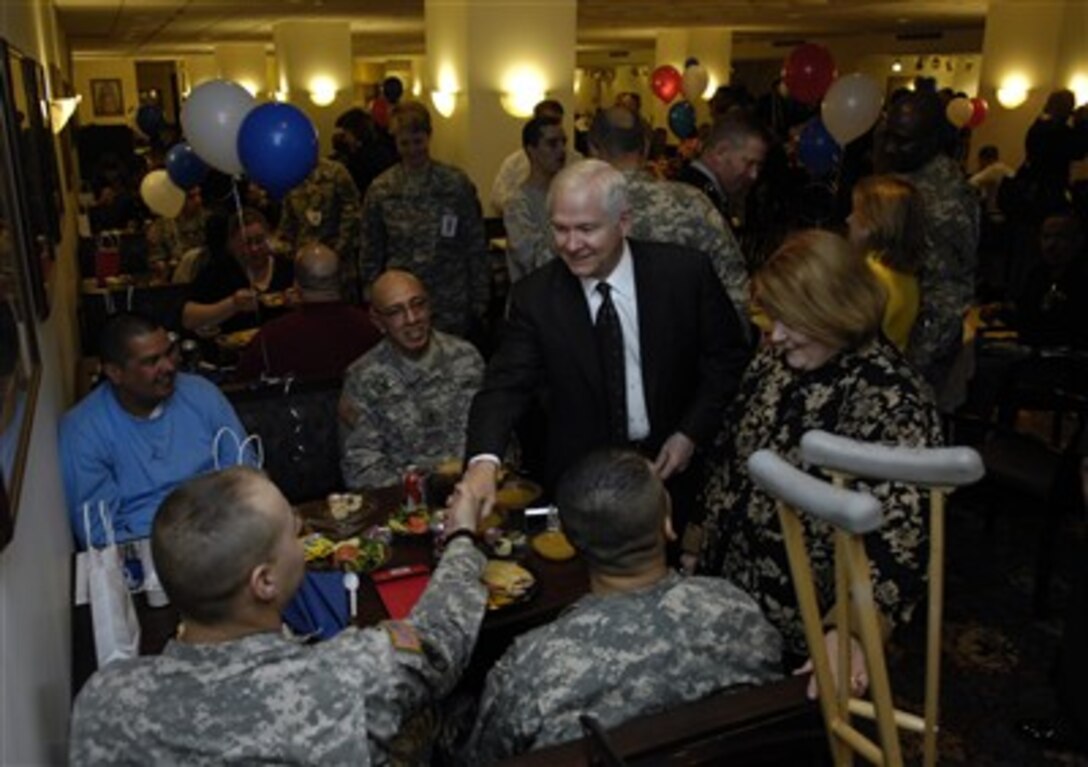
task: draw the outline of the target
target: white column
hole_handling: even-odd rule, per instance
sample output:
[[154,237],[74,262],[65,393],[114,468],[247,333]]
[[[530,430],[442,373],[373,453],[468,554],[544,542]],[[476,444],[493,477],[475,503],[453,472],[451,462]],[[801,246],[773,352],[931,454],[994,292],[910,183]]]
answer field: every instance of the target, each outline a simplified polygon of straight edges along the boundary
[[331,137],[336,117],[352,105],[353,98],[352,62],[350,26],[347,21],[299,21],[278,23],[272,26],[279,80],[277,90],[287,93],[287,100],[307,113],[317,128],[320,138],[320,153],[326,156],[331,150]]
[[[434,133],[431,146],[435,158],[461,166],[474,181],[485,204],[495,174],[502,159],[520,145],[520,130],[527,117],[510,115],[504,108],[501,98],[522,90],[528,102],[542,97],[560,100],[568,114],[568,131],[574,106],[573,91],[576,30],[576,0],[425,0],[425,33],[427,49],[423,99],[434,116]],[[447,93],[455,108],[448,118],[437,113],[431,95],[436,90]]]

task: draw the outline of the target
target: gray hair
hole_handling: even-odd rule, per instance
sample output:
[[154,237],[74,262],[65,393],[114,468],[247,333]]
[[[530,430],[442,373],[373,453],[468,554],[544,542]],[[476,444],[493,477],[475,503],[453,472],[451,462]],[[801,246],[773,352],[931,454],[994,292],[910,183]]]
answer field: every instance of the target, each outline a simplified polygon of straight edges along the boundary
[[551,210],[555,199],[561,194],[578,189],[588,189],[597,195],[611,221],[616,221],[629,209],[627,181],[623,174],[608,163],[598,159],[587,159],[568,166],[558,173],[551,183],[547,198],[547,209]]
[[309,293],[323,293],[338,294],[340,290],[340,261],[336,252],[321,243],[313,242],[302,246],[297,252],[295,264],[295,278],[299,288]]

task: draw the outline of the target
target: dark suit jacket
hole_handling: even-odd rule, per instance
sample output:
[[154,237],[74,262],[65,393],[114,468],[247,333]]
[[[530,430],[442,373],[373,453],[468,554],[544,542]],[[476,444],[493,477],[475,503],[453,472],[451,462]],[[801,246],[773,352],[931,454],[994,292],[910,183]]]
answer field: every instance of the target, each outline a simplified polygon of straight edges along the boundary
[[718,186],[699,169],[687,164],[678,173],[675,180],[695,187],[705,194],[729,225],[732,220],[729,201],[725,195],[719,191]]
[[[563,470],[592,449],[608,445],[606,396],[590,313],[580,281],[559,258],[529,275],[513,287],[509,315],[499,346],[489,365],[481,391],[475,396],[470,412],[466,448],[468,457],[482,453],[503,455],[513,426],[537,394],[542,392],[547,418],[546,483],[551,487]],[[720,427],[723,408],[735,392],[748,357],[739,322],[704,253],[672,245],[631,241],[639,317],[643,384],[651,429],[645,448],[654,453],[673,432],[681,431],[701,446],[708,445]]]

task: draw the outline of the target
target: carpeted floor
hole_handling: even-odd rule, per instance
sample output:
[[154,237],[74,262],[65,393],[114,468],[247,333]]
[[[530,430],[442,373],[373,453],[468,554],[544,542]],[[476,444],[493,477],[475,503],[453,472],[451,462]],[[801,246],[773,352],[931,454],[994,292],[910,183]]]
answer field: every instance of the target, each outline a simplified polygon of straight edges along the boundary
[[[1040,620],[1033,616],[1031,600],[1040,522],[1024,514],[1006,511],[992,515],[990,510],[1006,505],[987,492],[955,496],[948,512],[945,629],[943,643],[941,732],[939,750],[941,764],[986,765],[1087,765],[1088,758],[1067,752],[1047,752],[1019,737],[1014,729],[1017,718],[1052,715],[1055,709],[1050,677],[1061,632],[1075,540],[1086,533],[1083,515],[1067,516],[1054,554],[1055,568],[1050,617]],[[923,706],[924,620],[917,620],[895,642],[889,653],[893,685],[899,705],[919,713]],[[909,763],[920,763],[921,738],[907,735],[903,740]]]

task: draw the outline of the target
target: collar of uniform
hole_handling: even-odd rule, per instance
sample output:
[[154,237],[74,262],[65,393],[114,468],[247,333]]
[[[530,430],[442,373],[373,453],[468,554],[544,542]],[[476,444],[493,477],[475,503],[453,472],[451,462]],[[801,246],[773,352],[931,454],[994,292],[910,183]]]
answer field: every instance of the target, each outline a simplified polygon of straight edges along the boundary
[[635,297],[635,281],[632,255],[628,241],[624,238],[623,249],[620,260],[610,274],[603,280],[596,278],[579,278],[587,300],[591,302],[599,282],[606,281],[615,293],[631,298]]
[[703,175],[709,180],[716,190],[723,198],[726,196],[714,172],[707,166],[701,160],[697,158],[691,161],[690,166]]

